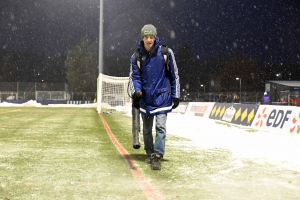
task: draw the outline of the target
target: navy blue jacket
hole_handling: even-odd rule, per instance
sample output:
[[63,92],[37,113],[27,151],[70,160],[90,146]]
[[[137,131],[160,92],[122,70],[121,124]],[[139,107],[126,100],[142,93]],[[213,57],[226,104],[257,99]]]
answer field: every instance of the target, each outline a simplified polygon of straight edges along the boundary
[[168,50],[169,64],[169,71],[165,66],[165,61],[162,54],[161,49],[161,44],[160,40],[157,36],[155,42],[152,52],[148,52],[145,48],[142,40],[138,43],[141,56],[142,54],[141,69],[137,65],[137,59],[135,54],[132,55],[131,60],[131,64],[129,78],[130,87],[132,95],[136,91],[142,91],[142,97],[140,103],[140,109],[141,113],[149,116],[171,112],[172,110],[172,98],[180,98],[180,85],[178,73],[178,69],[176,63],[173,51],[169,48]]

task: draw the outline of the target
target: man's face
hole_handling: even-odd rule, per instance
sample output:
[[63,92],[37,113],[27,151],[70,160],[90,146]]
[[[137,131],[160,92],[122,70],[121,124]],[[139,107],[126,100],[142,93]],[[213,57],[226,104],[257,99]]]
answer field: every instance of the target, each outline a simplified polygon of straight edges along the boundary
[[151,35],[145,35],[142,40],[143,40],[145,49],[148,51],[151,51],[154,45],[155,39],[155,37]]

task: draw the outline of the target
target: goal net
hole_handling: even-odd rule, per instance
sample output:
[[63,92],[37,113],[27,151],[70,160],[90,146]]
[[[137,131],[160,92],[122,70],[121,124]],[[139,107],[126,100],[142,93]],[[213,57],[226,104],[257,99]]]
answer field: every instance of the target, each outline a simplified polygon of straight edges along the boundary
[[127,90],[129,79],[129,77],[117,77],[105,75],[101,73],[100,73],[97,79],[97,109],[98,113],[105,112],[113,113],[114,112],[129,112],[131,109],[131,100],[129,96],[128,95]]

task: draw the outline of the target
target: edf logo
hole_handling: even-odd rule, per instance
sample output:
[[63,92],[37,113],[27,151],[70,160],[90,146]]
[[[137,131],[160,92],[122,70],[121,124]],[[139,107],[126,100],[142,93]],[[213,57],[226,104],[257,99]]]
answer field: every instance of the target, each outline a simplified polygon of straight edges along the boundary
[[280,128],[282,128],[285,122],[289,120],[289,115],[293,112],[290,110],[285,110],[287,111],[281,110],[279,110],[273,109],[270,113],[267,119],[266,125],[269,126],[271,126],[275,128],[279,126],[280,124]]

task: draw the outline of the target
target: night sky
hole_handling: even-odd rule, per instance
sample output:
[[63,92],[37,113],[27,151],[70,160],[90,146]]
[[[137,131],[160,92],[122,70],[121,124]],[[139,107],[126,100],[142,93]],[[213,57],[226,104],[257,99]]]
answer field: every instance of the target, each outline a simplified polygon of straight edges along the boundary
[[[158,35],[162,41],[176,52],[185,44],[192,48],[195,58],[199,60],[208,60],[220,55],[243,55],[267,63],[289,63],[300,64],[300,0],[294,0],[194,0],[151,0],[147,1],[139,0],[104,0],[104,56],[115,56],[129,58],[137,47],[137,43],[140,39],[140,30],[144,24],[151,23],[157,27]],[[21,51],[56,56],[66,55],[83,37],[87,37],[98,44],[99,34],[99,0],[0,0],[0,51]]]

